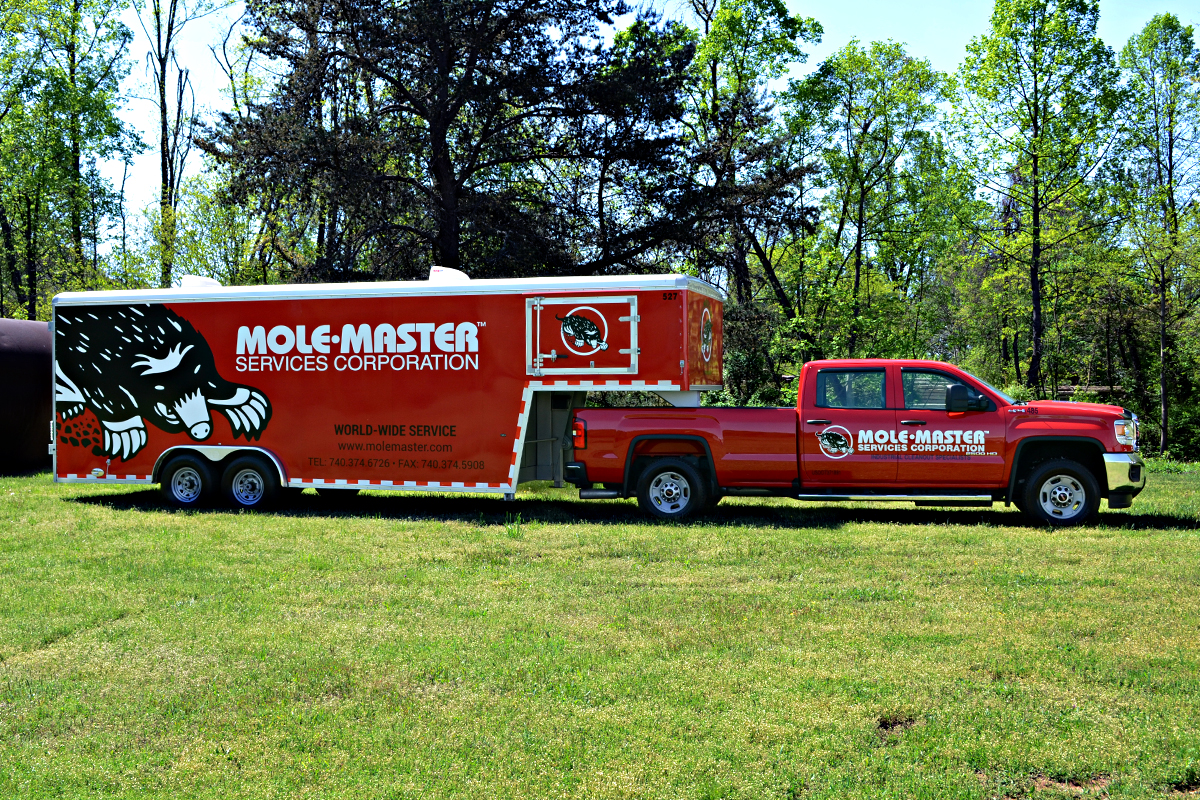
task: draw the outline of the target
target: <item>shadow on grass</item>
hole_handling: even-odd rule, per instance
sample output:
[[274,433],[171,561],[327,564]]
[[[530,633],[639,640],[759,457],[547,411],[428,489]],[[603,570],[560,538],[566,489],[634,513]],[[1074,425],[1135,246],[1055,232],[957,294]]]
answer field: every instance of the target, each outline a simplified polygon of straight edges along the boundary
[[[398,493],[338,496],[291,495],[270,512],[254,512],[293,517],[371,518],[476,522],[489,525],[502,524],[518,513],[523,521],[549,523],[649,524],[654,521],[640,511],[634,500],[614,501],[591,501],[538,497],[520,497],[512,501],[472,495],[420,495]],[[1014,509],[916,509],[900,506],[794,505],[781,503],[745,505],[725,503],[692,518],[683,524],[729,526],[767,526],[785,528],[838,528],[849,523],[871,523],[897,525],[946,525],[1000,527],[1039,527]],[[1200,521],[1193,517],[1156,513],[1139,513],[1135,510],[1127,513],[1100,512],[1098,527],[1105,529],[1200,529]],[[155,489],[74,497],[67,500],[121,510],[174,511]],[[228,508],[214,505],[185,513],[230,513]]]

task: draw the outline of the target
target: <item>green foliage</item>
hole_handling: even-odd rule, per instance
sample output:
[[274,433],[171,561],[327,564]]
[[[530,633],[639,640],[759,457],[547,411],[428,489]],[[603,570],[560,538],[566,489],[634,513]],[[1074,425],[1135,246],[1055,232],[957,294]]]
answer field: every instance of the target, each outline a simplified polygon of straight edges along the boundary
[[[1085,247],[1106,222],[1096,203],[1092,177],[1106,154],[1116,128],[1116,113],[1122,99],[1118,69],[1111,49],[1095,36],[1100,9],[1094,0],[997,0],[988,33],[971,41],[958,77],[963,88],[954,117],[960,152],[965,156],[980,192],[998,208],[991,220],[975,218],[975,234],[983,245],[981,271],[1022,301],[1015,307],[991,309],[993,326],[1027,332],[1028,352],[1026,382],[1041,397],[1051,393],[1046,381],[1047,330],[1059,323],[1054,305],[1056,291],[1078,289],[1071,249]],[[1021,350],[1012,357],[1015,372],[1020,372]]]
[[33,319],[47,316],[50,297],[61,290],[105,287],[112,280],[101,252],[106,244],[108,221],[122,200],[99,174],[99,162],[135,151],[139,147],[116,114],[122,100],[118,86],[128,70],[124,52],[132,35],[119,18],[123,5],[112,0],[70,1],[7,8],[0,31],[0,68],[0,91],[4,94],[0,124],[0,313]]
[[1146,471],[1151,474],[1191,474],[1200,473],[1200,463],[1183,461],[1178,460],[1168,451],[1159,456],[1145,456]]
[[1032,390],[1024,384],[1014,383],[1005,386],[1000,390],[1015,400],[1027,402],[1034,399]]
[[[460,266],[474,277],[686,272],[726,289],[725,388],[705,398],[715,404],[792,404],[802,364],[828,357],[930,357],[952,361],[1020,398],[1072,396],[1123,405],[1140,415],[1144,448],[1200,458],[1200,62],[1194,30],[1167,13],[1155,16],[1115,55],[1097,36],[1100,6],[1092,0],[1000,0],[953,78],[892,41],[851,42],[802,77],[794,77],[823,28],[778,0],[694,0],[663,13],[641,10],[606,37],[602,28],[630,10],[621,0],[378,3],[350,0],[331,5],[253,0],[249,15],[215,47],[232,110],[206,126],[197,141],[206,154],[199,176],[182,178],[190,116],[181,104],[167,110],[165,193],[148,209],[126,209],[122,186],[102,179],[104,161],[128,160],[141,146],[116,122],[129,37],[111,0],[14,4],[0,20],[0,305],[4,315],[45,317],[52,294],[63,289],[155,286],[165,273],[205,275],[226,284],[423,278],[432,263]],[[210,7],[166,1],[145,6],[156,88],[182,64],[161,69],[173,46],[155,36],[154,10],[194,15]],[[662,404],[643,393],[592,398],[594,403]]]
[[[1137,325],[1152,334],[1158,352],[1156,409],[1147,390],[1134,398],[1134,404],[1147,418],[1160,450],[1181,446],[1181,439],[1195,438],[1184,419],[1195,416],[1200,401],[1193,378],[1200,363],[1184,329],[1189,327],[1200,296],[1200,169],[1200,54],[1194,45],[1194,32],[1172,15],[1157,15],[1125,45],[1120,62],[1129,80],[1126,113],[1129,119],[1119,143],[1123,169],[1112,188],[1122,215],[1122,232],[1128,242],[1128,286]],[[1151,381],[1148,368],[1140,380]]]

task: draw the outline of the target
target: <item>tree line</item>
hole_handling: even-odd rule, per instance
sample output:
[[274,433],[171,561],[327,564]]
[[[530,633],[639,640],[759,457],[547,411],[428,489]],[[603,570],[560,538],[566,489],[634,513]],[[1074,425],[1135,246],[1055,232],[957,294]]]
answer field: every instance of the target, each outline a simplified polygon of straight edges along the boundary
[[[52,294],[69,289],[170,286],[183,274],[209,275],[227,284],[421,279],[435,263],[464,270],[473,277],[687,272],[726,289],[726,388],[713,403],[791,403],[800,364],[827,357],[935,357],[957,363],[1016,396],[1109,401],[1137,410],[1150,449],[1200,457],[1200,352],[1195,334],[1200,296],[1200,62],[1193,30],[1169,14],[1154,16],[1128,41],[1113,47],[1098,38],[1099,4],[1090,0],[1000,0],[955,73],[942,73],[895,42],[851,42],[802,77],[798,68],[824,33],[817,18],[790,14],[782,0],[690,0],[674,17],[616,0],[412,0],[248,0],[243,18],[210,48],[225,77],[229,111],[200,119],[174,48],[184,27],[215,7],[178,0],[143,0],[136,32],[120,23],[125,0],[18,0],[0,22],[0,308],[5,316],[46,318]],[[120,120],[121,86],[138,63],[146,66],[158,119],[158,141],[145,143]],[[128,209],[126,184],[103,177],[101,164],[124,164],[149,147],[160,154],[159,192],[151,207]]]

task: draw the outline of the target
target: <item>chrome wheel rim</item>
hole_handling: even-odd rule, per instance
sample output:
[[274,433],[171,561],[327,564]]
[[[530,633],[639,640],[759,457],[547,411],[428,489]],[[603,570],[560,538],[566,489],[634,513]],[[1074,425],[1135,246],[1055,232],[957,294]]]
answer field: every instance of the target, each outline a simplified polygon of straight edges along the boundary
[[664,513],[673,514],[681,513],[687,507],[691,500],[691,488],[687,479],[680,473],[668,470],[656,475],[649,487],[649,497],[655,508]]
[[246,468],[237,472],[232,479],[231,490],[236,501],[242,505],[251,506],[260,502],[265,494],[265,482],[263,477],[256,469]]
[[203,490],[202,476],[195,467],[185,466],[175,471],[171,479],[171,489],[173,497],[181,503],[195,503],[200,497]]
[[1082,514],[1086,506],[1087,497],[1085,489],[1077,478],[1068,474],[1058,474],[1048,478],[1039,489],[1039,501],[1042,508],[1049,516],[1059,519],[1072,519]]

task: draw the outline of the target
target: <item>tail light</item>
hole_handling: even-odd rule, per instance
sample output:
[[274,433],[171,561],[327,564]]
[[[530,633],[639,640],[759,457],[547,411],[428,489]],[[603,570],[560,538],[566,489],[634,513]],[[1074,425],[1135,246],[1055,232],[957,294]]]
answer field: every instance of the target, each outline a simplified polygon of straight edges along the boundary
[[575,419],[572,423],[572,446],[577,449],[586,449],[586,425],[583,420]]
[[1136,415],[1133,415],[1131,419],[1116,420],[1114,424],[1116,439],[1118,443],[1125,446],[1136,447],[1137,441],[1137,434],[1138,424]]

